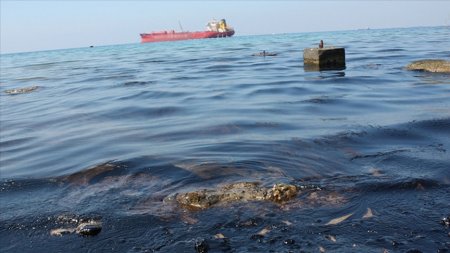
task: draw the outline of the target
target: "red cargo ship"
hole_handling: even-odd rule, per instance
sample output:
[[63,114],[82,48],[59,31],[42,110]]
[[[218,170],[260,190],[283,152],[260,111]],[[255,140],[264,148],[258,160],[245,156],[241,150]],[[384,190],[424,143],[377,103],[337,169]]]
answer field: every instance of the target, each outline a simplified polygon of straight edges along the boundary
[[223,19],[218,22],[216,21],[212,21],[208,23],[205,31],[199,32],[201,31],[195,32],[176,32],[172,30],[168,31],[157,32],[147,33],[140,34],[142,43],[151,42],[173,41],[184,40],[196,39],[215,38],[229,37],[233,36],[235,32],[233,28],[228,26],[225,20]]

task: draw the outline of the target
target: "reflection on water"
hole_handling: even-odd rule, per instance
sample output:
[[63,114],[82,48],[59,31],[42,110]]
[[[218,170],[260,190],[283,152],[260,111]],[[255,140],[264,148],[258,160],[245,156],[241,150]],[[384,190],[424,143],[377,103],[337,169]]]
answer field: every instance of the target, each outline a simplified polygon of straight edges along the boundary
[[[410,72],[403,69],[411,61],[424,58],[445,58],[449,52],[439,51],[427,40],[449,45],[447,30],[442,27],[240,37],[220,39],[127,45],[5,55],[1,57],[0,114],[1,123],[0,142],[1,180],[0,195],[0,248],[2,252],[88,252],[107,251],[130,252],[212,252],[405,252],[412,250],[443,252],[450,247],[448,237],[449,227],[440,221],[449,215],[450,160],[448,154],[450,143],[450,83],[447,75]],[[234,192],[236,201],[223,201],[203,210],[186,210],[175,201],[178,194],[203,190],[215,192],[237,182],[252,182],[267,190],[277,183],[295,185],[299,190],[296,197],[283,202],[253,201]],[[346,48],[347,69],[339,71],[307,72],[302,67],[301,50],[328,36],[333,36],[333,43]],[[54,228],[74,229],[81,221],[101,221],[102,229],[97,236],[83,237],[75,233],[56,237],[49,234]],[[251,57],[255,53],[272,47],[277,44],[277,57]],[[3,91],[39,85],[33,92],[11,96]],[[405,46],[405,40],[415,47]]]

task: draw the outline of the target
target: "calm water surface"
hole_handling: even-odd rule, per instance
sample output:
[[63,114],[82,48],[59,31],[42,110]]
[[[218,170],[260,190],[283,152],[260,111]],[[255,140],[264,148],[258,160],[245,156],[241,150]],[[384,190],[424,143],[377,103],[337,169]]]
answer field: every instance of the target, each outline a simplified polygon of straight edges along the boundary
[[[450,59],[450,31],[448,27],[437,27],[235,37],[231,38],[110,46],[2,55],[0,85],[0,179],[0,248],[2,252],[96,252],[107,251],[130,252],[196,252],[195,244],[203,241],[209,252],[403,252],[416,249],[425,252],[447,252],[450,247],[449,228],[439,222],[450,214],[450,75],[406,71],[404,67],[411,61],[430,58]],[[304,190],[293,200],[282,204],[259,202],[237,202],[199,211],[188,211],[166,203],[163,199],[173,194],[245,181],[258,182],[267,188],[276,183],[287,183],[314,189],[321,188],[320,192]],[[344,46],[346,50],[347,68],[342,71],[307,72],[303,68],[302,48],[315,47],[322,38],[326,45]],[[102,219],[103,231],[95,237],[83,237],[73,234],[60,237],[49,236],[51,229],[74,225],[61,217]],[[38,85],[38,90],[27,94],[7,95],[4,90]],[[251,55],[263,50],[279,53],[274,57],[256,57]],[[350,218],[333,225],[327,223],[346,214]],[[227,239],[215,238],[219,233]]]

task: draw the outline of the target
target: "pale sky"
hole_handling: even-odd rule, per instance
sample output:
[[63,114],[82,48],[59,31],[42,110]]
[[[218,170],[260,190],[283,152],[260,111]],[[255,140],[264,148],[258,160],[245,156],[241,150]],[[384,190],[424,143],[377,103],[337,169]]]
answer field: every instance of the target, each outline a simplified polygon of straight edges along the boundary
[[179,21],[185,30],[196,31],[204,30],[205,24],[213,18],[218,19],[225,18],[229,24],[235,28],[237,36],[262,34],[328,31],[425,26],[450,26],[450,1],[381,1],[377,0],[367,1],[299,1],[188,1],[78,1],[0,0],[1,17],[0,30],[1,34],[0,49],[1,53],[21,52],[106,45],[133,43],[139,43],[139,33],[170,29],[179,30]]

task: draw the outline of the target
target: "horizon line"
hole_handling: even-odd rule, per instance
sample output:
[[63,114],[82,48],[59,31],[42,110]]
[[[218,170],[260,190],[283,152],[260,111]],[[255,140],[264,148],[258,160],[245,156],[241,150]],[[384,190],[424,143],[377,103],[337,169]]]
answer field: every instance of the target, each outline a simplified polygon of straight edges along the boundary
[[[290,34],[299,34],[322,33],[337,32],[356,31],[379,30],[400,29],[423,28],[428,28],[435,27],[433,28],[442,27],[446,27],[450,28],[450,25],[445,25],[429,26],[425,25],[423,26],[397,27],[379,28],[370,28],[372,27],[364,28],[349,29],[320,31],[296,32],[287,32],[275,33],[253,34],[246,34],[240,35],[238,34],[233,37],[259,36],[281,35]],[[90,45],[77,47],[59,48],[48,49],[25,51],[7,52],[3,52],[2,53],[0,49],[0,55],[4,56],[5,55],[19,54],[28,53],[32,53],[47,52],[65,50],[80,49],[96,47],[105,47],[125,45],[140,44],[142,43],[138,42],[131,42],[129,43],[110,44],[94,45]],[[41,1],[39,0],[30,0],[33,1]],[[25,1],[31,1],[29,0],[22,0]],[[0,0],[1,2],[6,0]],[[139,1],[144,1],[142,0],[136,0]],[[208,0],[201,0],[206,1]],[[106,1],[108,0],[103,0]]]

